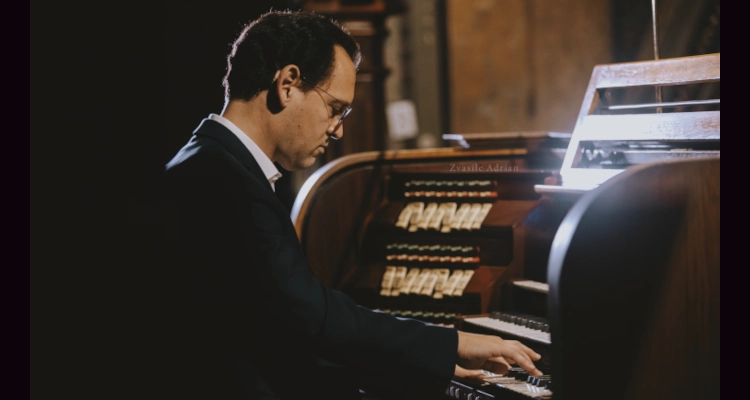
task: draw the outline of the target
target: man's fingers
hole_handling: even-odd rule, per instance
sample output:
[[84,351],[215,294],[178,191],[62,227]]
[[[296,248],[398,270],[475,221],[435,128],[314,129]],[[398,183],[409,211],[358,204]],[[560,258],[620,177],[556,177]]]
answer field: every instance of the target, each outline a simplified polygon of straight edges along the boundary
[[504,344],[510,347],[515,349],[513,350],[521,351],[531,359],[533,360],[537,360],[541,359],[541,355],[540,355],[533,350],[522,343],[514,340],[510,340],[508,341],[504,341]]
[[509,363],[505,358],[501,357],[493,357],[488,360],[483,364],[482,369],[489,371],[493,373],[503,375],[507,373],[511,367]]
[[516,364],[528,371],[533,376],[543,375],[535,366],[533,361],[541,360],[541,356],[520,342],[513,340],[504,340],[500,337],[467,333],[459,331],[459,343],[457,367],[456,373],[466,377],[478,378],[481,374],[480,368],[499,374],[506,374],[512,364]]
[[454,378],[465,380],[469,380],[478,382],[483,383],[485,378],[487,377],[482,371],[478,370],[470,370],[463,368],[460,366],[456,365],[454,372]]
[[542,375],[542,372],[537,369],[533,363],[528,357],[525,353],[518,351],[514,358],[518,365],[528,371],[531,375],[538,376]]
[[511,340],[512,341],[506,341],[502,344],[505,346],[504,358],[509,362],[514,362],[526,370],[532,375],[537,376],[543,374],[535,366],[532,360],[540,360],[542,356],[535,352],[520,342]]
[[498,357],[493,357],[489,359],[488,360],[488,361],[496,363],[500,363],[510,367],[509,362],[508,360],[501,356],[496,356]]
[[529,356],[531,360],[537,361],[541,359],[541,355],[537,353],[533,350],[530,348],[519,342],[519,344]]

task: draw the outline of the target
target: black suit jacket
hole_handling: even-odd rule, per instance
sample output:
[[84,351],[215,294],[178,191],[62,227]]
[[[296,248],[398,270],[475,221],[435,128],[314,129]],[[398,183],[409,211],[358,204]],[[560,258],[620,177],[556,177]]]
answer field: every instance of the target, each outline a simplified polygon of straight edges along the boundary
[[169,343],[174,351],[175,385],[195,397],[214,398],[312,397],[333,398],[338,386],[352,386],[350,371],[416,382],[431,382],[446,387],[453,374],[456,361],[457,335],[456,330],[398,318],[357,306],[346,294],[324,287],[308,265],[287,209],[279,201],[252,155],[235,135],[218,122],[204,119],[191,139],[167,165],[165,175],[166,207],[169,217],[166,262],[170,308],[164,317],[172,329]]

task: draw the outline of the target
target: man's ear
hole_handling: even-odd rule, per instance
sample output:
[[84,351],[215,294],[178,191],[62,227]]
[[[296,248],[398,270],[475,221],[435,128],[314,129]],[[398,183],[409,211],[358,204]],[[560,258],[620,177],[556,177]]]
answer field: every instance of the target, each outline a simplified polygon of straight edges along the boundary
[[301,75],[299,67],[293,64],[290,64],[276,72],[274,88],[279,102],[279,105],[282,109],[288,105],[296,91],[302,83],[301,79]]

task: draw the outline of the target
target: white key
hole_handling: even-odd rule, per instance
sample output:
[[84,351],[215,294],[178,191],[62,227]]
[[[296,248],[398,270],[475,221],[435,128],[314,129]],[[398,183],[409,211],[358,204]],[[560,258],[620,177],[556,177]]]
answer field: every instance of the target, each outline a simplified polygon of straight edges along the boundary
[[444,209],[445,211],[443,218],[441,230],[442,233],[449,233],[451,229],[450,227],[453,219],[455,215],[457,208],[457,203],[453,202],[449,202],[441,204],[440,208]]
[[407,271],[407,267],[403,266],[398,266],[394,275],[394,280],[390,295],[392,297],[396,297],[400,295],[400,290],[404,283]]
[[400,289],[400,293],[409,294],[414,283],[420,272],[420,268],[411,268],[408,273],[404,281],[403,285]]
[[451,222],[450,227],[452,229],[459,229],[471,208],[471,205],[468,203],[463,203],[458,209],[454,217]]
[[464,271],[462,270],[454,270],[444,287],[442,292],[443,296],[452,296],[454,290]]
[[492,208],[492,204],[490,203],[484,203],[482,206],[481,210],[474,220],[472,221],[472,225],[471,229],[473,230],[477,229],[481,229],[481,225],[486,218],[489,213],[490,209]]
[[428,296],[432,296],[435,286],[439,277],[439,271],[432,269],[430,275],[424,284],[420,293],[422,295]]
[[461,223],[460,230],[471,230],[472,225],[474,220],[478,215],[481,210],[482,205],[477,203],[471,205],[471,207],[467,215]]
[[381,289],[380,296],[390,296],[391,288],[392,288],[393,280],[396,269],[396,267],[392,266],[386,266],[386,270],[382,278]]
[[458,297],[462,296],[464,291],[473,275],[475,271],[471,270],[464,270],[464,271],[455,288],[452,294],[454,297]]
[[422,269],[420,273],[412,287],[409,293],[414,294],[418,294],[421,292],[422,288],[431,274],[431,270],[426,268]]
[[431,219],[428,224],[428,229],[437,230],[439,231],[441,227],[441,223],[445,214],[446,210],[442,205],[441,205],[433,215]]
[[424,204],[425,203],[421,202],[410,203],[413,204],[413,212],[410,219],[409,224],[409,231],[412,232],[416,231],[417,225],[421,220],[422,215],[424,210]]
[[[426,230],[434,214],[438,208],[438,204],[434,202],[429,203],[423,212],[417,224],[417,228],[422,230]],[[412,231],[412,227],[410,227],[409,231]]]
[[407,205],[401,212],[399,216],[395,225],[395,226],[403,229],[407,229],[409,221],[414,210],[412,206],[411,205]]
[[396,224],[396,226],[404,229],[408,229],[409,224],[418,209],[421,214],[421,209],[423,208],[424,204],[420,202],[411,202],[406,205],[400,214]]
[[509,377],[493,377],[485,379],[485,381],[516,392],[532,398],[539,399],[551,398],[553,392],[547,389],[543,388]]
[[445,215],[443,215],[443,225],[441,229],[440,227],[440,232],[447,233],[451,232],[451,224],[456,216],[456,209],[458,206],[458,204],[454,202],[447,202],[449,203],[444,203],[440,205],[445,211]]
[[450,273],[450,270],[446,268],[438,269],[438,278],[435,285],[433,298],[438,299],[443,299],[443,291],[446,284],[447,284]]

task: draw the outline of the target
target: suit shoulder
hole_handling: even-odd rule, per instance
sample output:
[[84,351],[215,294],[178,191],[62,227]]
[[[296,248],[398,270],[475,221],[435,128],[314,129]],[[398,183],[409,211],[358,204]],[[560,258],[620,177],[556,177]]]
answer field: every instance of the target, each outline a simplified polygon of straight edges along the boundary
[[190,167],[198,167],[204,170],[214,168],[221,166],[230,166],[239,167],[239,163],[236,160],[222,144],[212,138],[193,136],[189,142],[166,164],[165,171],[169,173],[185,169],[193,169]]

